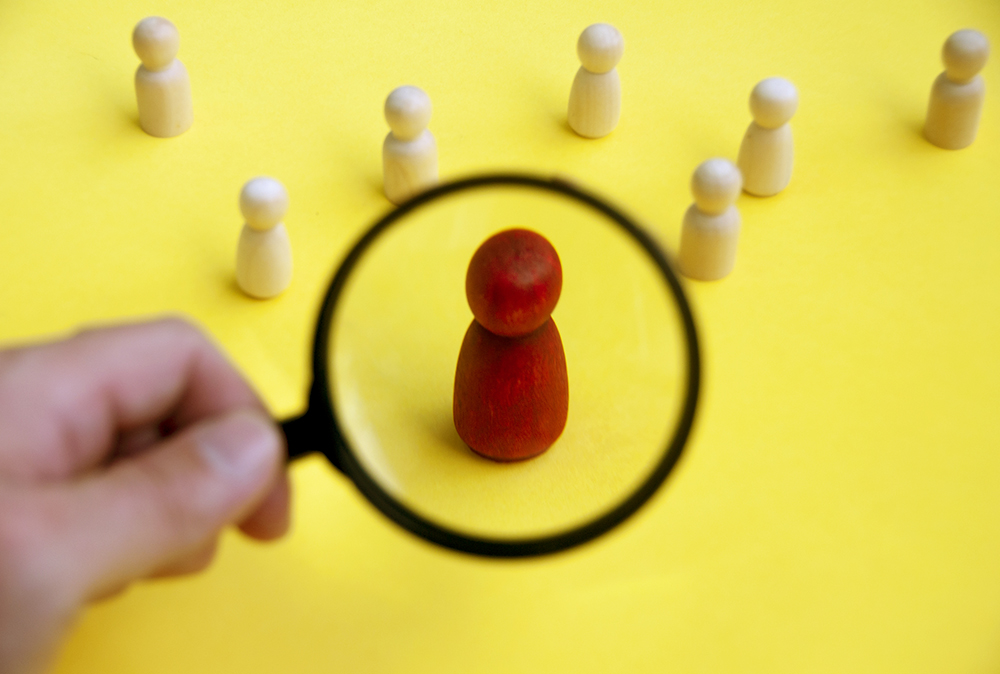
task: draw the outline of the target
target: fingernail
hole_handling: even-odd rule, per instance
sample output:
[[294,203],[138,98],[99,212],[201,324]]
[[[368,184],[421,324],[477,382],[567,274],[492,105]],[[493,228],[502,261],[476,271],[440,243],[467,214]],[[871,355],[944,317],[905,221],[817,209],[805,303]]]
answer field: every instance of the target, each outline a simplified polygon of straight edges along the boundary
[[198,444],[205,459],[221,472],[242,476],[260,470],[263,465],[273,463],[280,450],[280,439],[272,421],[250,412],[236,412],[210,425],[200,428],[198,432]]

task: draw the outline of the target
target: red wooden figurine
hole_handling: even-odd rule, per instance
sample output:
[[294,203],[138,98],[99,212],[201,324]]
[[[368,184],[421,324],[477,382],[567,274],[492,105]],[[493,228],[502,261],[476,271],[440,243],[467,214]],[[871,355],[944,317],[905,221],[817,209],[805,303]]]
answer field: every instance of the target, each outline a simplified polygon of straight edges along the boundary
[[480,246],[471,260],[466,277],[466,293],[474,318],[464,338],[458,360],[453,403],[454,422],[459,436],[478,454],[497,461],[516,461],[539,455],[551,446],[564,430],[568,411],[568,383],[564,352],[559,333],[550,315],[559,298],[562,284],[561,265],[556,251],[544,237],[527,229],[510,229],[492,236]]

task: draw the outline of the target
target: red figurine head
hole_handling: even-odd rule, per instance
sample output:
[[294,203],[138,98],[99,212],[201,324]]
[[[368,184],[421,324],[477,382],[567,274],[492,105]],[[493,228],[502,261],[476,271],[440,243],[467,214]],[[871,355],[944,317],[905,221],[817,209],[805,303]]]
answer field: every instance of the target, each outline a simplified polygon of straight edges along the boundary
[[491,332],[499,336],[514,337],[526,335],[536,330],[546,322],[559,299],[562,283],[561,265],[555,249],[545,238],[535,232],[523,229],[511,229],[496,234],[482,244],[471,259],[466,278],[466,295],[476,321]]

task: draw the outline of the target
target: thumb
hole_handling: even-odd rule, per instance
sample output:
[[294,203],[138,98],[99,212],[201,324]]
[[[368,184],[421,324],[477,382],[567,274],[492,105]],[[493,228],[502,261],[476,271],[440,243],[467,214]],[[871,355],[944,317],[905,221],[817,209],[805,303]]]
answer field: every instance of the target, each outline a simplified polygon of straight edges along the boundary
[[113,464],[107,471],[76,484],[68,504],[75,514],[65,542],[72,548],[65,552],[74,559],[83,589],[90,597],[147,576],[210,545],[221,529],[248,516],[278,480],[284,456],[284,441],[271,420],[255,412],[241,411],[207,420],[187,428],[145,452]]

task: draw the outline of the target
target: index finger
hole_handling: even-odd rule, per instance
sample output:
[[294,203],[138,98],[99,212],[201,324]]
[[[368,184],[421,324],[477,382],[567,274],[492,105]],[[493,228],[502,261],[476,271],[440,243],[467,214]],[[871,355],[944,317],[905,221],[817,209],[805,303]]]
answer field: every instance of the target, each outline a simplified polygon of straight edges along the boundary
[[257,394],[203,333],[184,320],[170,318],[150,322],[88,330],[64,341],[20,348],[5,352],[0,362],[0,442],[0,475],[31,480],[61,479],[92,468],[106,460],[121,436],[140,428],[165,423],[178,428],[206,418],[242,408],[265,409]]

